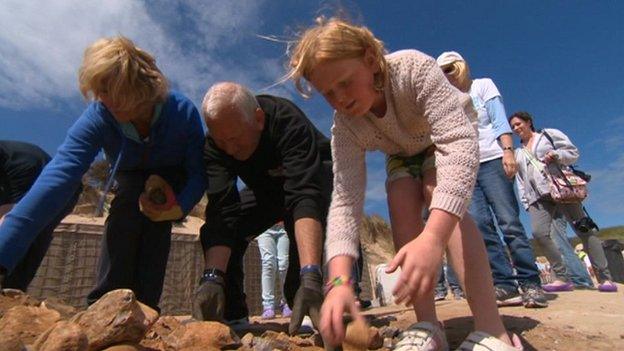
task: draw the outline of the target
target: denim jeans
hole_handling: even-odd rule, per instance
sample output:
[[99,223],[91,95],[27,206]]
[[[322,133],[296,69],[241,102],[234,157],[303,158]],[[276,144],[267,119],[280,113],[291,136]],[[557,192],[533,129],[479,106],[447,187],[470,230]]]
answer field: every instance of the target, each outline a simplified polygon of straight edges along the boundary
[[455,273],[451,265],[443,264],[440,269],[439,278],[435,290],[436,293],[440,292],[445,293],[448,291],[447,286],[447,282],[449,287],[451,291],[462,290]]
[[282,230],[267,231],[257,237],[258,245],[261,257],[262,265],[261,283],[262,291],[262,304],[264,309],[274,309],[277,307],[275,299],[276,270],[279,278],[279,286],[282,291],[281,295],[284,300],[283,287],[288,269],[289,255],[289,248],[290,242],[287,234],[283,228],[279,228]]
[[566,234],[567,222],[563,216],[554,219],[552,224],[551,235],[552,238],[562,255],[564,263],[568,269],[568,273],[573,284],[578,287],[593,287],[594,285],[592,280],[584,264],[575,253]]
[[[469,212],[483,236],[487,252],[495,286],[503,286],[509,288],[516,288],[518,283],[522,286],[527,283],[541,285],[539,274],[535,261],[534,253],[519,218],[519,208],[513,185],[513,181],[504,174],[501,158],[480,163],[477,179]],[[503,240],[509,251],[513,263],[513,268],[505,249],[497,231],[494,218],[502,234]],[[517,275],[515,275],[512,268],[516,269]]]

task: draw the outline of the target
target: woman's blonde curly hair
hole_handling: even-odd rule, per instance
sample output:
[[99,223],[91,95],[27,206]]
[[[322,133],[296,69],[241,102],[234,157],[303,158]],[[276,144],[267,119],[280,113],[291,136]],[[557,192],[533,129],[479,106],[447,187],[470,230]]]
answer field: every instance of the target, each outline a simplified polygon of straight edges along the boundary
[[132,110],[138,106],[147,103],[155,103],[165,101],[168,91],[168,82],[156,65],[155,59],[147,52],[139,48],[128,38],[121,36],[109,38],[103,38],[96,41],[85,50],[83,59],[79,72],[79,87],[82,94],[87,100],[96,100],[104,93],[119,110]]
[[333,17],[328,19],[319,16],[316,20],[316,25],[304,31],[301,35],[290,53],[289,70],[283,80],[293,79],[298,91],[305,97],[309,97],[311,93],[311,87],[307,84],[303,85],[302,78],[309,81],[311,72],[317,64],[329,61],[363,57],[370,48],[381,70],[375,76],[375,89],[382,90],[387,74],[387,63],[384,57],[385,51],[383,42],[376,38],[370,30],[363,26],[357,26],[339,18]]

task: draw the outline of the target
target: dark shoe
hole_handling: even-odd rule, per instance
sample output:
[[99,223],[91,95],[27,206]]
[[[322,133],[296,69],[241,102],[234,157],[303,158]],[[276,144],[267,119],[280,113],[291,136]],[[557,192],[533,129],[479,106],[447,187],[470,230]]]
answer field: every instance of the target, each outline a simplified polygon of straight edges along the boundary
[[546,284],[542,286],[544,291],[549,292],[564,292],[573,291],[574,287],[573,283],[569,282],[567,282],[563,284]]
[[540,286],[532,284],[527,284],[522,287],[522,298],[525,308],[544,308],[548,306],[548,302],[545,295],[543,290]]
[[511,306],[519,306],[523,304],[523,300],[522,297],[516,288],[509,287],[495,286],[495,292],[497,305],[500,307]]
[[441,301],[446,299],[447,293],[446,291],[437,291],[435,292],[434,301]]
[[372,306],[372,302],[369,300],[362,300],[358,299],[358,303],[361,310],[365,310],[371,307]]

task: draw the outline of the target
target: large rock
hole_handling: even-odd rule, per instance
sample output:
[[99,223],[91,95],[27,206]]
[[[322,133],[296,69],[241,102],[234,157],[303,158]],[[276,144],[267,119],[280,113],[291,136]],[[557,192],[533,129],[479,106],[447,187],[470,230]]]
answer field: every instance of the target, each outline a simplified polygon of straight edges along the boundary
[[175,350],[184,350],[192,348],[202,348],[206,349],[211,347],[219,349],[222,348],[234,348],[240,346],[240,338],[227,326],[217,322],[203,321],[205,322],[191,322],[183,325],[177,328],[165,338],[168,344],[172,346]]
[[178,328],[185,328],[179,320],[172,316],[163,316],[158,319],[156,323],[154,323],[141,342],[141,345],[150,349],[174,351],[176,346],[172,345],[177,343],[177,339],[168,336]]
[[77,324],[65,321],[59,321],[45,332],[37,338],[33,346],[35,351],[86,351],[88,348],[88,339],[86,335]]
[[15,306],[7,311],[0,320],[0,340],[4,340],[17,339],[27,345],[33,343],[37,337],[55,324],[60,318],[60,314],[56,311],[44,307],[26,306]]
[[23,343],[18,337],[14,336],[13,337],[5,338],[0,337],[0,350],[5,351],[27,351]]
[[99,350],[109,346],[122,343],[138,344],[152,324],[158,319],[158,313],[154,310],[144,305],[137,301],[132,291],[127,289],[120,289],[109,292],[92,305],[85,311],[79,313],[72,318],[71,321],[78,324],[87,335],[89,342],[89,350]]
[[16,306],[38,306],[41,302],[19,290],[13,289],[3,289],[0,294],[0,317],[1,319],[5,312],[12,308]]

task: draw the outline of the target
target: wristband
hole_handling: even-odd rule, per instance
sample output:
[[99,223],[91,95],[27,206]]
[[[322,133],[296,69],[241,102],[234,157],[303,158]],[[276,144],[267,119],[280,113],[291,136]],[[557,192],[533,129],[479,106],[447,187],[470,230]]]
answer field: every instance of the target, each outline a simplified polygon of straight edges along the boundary
[[507,146],[506,146],[502,147],[503,152],[504,151],[509,150],[509,151],[513,151],[513,147]]
[[224,286],[225,282],[225,272],[222,271],[216,268],[212,267],[213,268],[209,268],[205,269],[200,279],[199,283],[200,285],[208,281],[214,282]]
[[326,283],[325,287],[324,292],[326,295],[335,287],[345,285],[352,286],[353,284],[353,280],[350,276],[340,275],[342,276],[337,276]]
[[321,269],[319,265],[312,264],[310,265],[303,266],[300,270],[300,276],[304,275],[304,274],[313,272],[322,275]]

